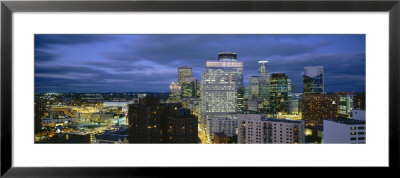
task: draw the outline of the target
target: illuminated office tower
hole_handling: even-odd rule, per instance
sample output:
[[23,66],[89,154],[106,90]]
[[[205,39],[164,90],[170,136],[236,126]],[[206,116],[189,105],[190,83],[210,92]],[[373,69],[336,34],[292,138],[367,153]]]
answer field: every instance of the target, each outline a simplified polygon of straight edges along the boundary
[[259,77],[257,76],[251,76],[250,81],[250,89],[251,97],[254,98],[258,99],[259,97],[259,90],[260,92],[259,88],[260,90],[259,85]]
[[[238,89],[243,86],[243,63],[236,60],[236,53],[219,53],[218,56],[219,61],[206,61],[205,66],[205,70],[202,76],[201,99],[201,121],[202,126],[209,137],[212,138],[214,134],[213,131],[216,129],[210,129],[207,125],[207,123],[221,123],[219,122],[213,122],[213,120],[225,119],[236,119],[236,114],[238,110],[237,104],[238,96]],[[234,133],[230,131],[223,131],[226,133]],[[226,130],[233,127],[225,127]],[[220,128],[224,126],[214,126]],[[225,120],[224,123],[229,123]]]
[[303,89],[304,93],[320,93],[324,92],[324,70],[323,66],[317,66],[315,67],[304,67],[303,84]]
[[181,92],[182,98],[189,98],[196,97],[200,97],[200,81],[199,81],[192,77],[191,77],[187,79],[182,83],[180,83],[181,88]]
[[291,79],[283,73],[276,73],[271,75],[270,80],[269,107],[269,114],[273,114],[273,115],[281,113],[282,114],[288,113],[289,105],[291,98],[292,93],[291,92]]
[[[290,101],[289,104],[289,114],[297,115],[301,113],[301,102],[302,94],[304,93],[296,93],[292,92],[292,96]],[[292,88],[293,90],[293,87]]]
[[179,84],[183,84],[184,82],[192,77],[192,69],[191,67],[181,66],[183,67],[178,67],[178,82]]
[[174,82],[170,85],[169,89],[170,87],[169,94],[169,103],[180,103],[181,101],[181,93],[182,89],[178,82]]
[[302,109],[302,119],[305,121],[306,125],[311,126],[319,125],[323,124],[323,120],[326,119],[333,119],[338,118],[338,113],[339,109],[338,105],[339,101],[339,96],[336,94],[311,93],[310,93],[304,93],[302,96],[301,101]]
[[218,60],[221,61],[229,61],[229,62],[233,61],[237,61],[237,55],[236,53],[226,52],[221,52],[223,53],[219,53],[218,56]]
[[259,65],[259,75],[262,76],[269,76],[267,63],[269,62],[267,61],[258,61]]
[[259,99],[259,104],[258,108],[261,113],[267,113],[267,112],[269,105],[269,98],[270,86],[270,82],[267,63],[269,61],[258,61],[259,65],[259,75],[258,79],[259,83],[259,94],[258,101]]
[[339,114],[338,117],[341,118],[350,118],[353,108],[353,101],[354,93],[340,92],[342,93],[337,93],[339,96],[339,104],[338,102],[339,112],[338,110]]

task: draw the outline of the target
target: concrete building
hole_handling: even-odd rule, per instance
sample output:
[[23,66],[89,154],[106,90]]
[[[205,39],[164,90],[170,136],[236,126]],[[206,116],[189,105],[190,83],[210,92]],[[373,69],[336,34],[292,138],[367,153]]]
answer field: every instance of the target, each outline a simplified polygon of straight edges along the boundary
[[237,123],[237,119],[221,118],[215,118],[211,119],[208,119],[207,122],[207,127],[208,127],[206,131],[209,138],[209,139],[213,141],[214,139],[214,133],[221,133],[229,137],[234,135],[237,134],[237,127],[238,127]]
[[295,120],[277,119],[273,119],[267,118],[262,114],[238,114],[238,143],[243,144],[252,144],[250,143],[259,144],[267,144],[265,143],[281,144],[283,143],[288,144],[305,143],[304,128],[304,122],[300,120],[296,121]]
[[366,134],[365,121],[360,120],[348,119],[328,119],[323,121],[323,143],[340,143],[361,144],[365,144],[366,142]]
[[129,128],[129,142],[133,143],[198,143],[198,122],[197,117],[190,114],[190,110],[182,108],[179,104],[160,104],[154,101],[156,99],[149,99],[149,102],[140,102],[143,104],[130,104],[128,112]]
[[366,119],[366,111],[364,110],[352,110],[352,116],[351,118],[355,120],[365,121]]

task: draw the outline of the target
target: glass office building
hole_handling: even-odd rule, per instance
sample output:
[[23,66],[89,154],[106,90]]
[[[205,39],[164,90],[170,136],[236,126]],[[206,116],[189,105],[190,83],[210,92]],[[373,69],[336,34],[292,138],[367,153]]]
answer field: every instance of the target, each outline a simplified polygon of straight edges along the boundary
[[291,91],[291,79],[283,73],[275,73],[271,75],[270,80],[270,93],[269,97],[270,101],[269,106],[269,114],[275,115],[280,113],[283,114],[288,113],[290,99],[292,94]]
[[258,108],[259,112],[263,113],[267,113],[267,111],[269,106],[269,102],[270,82],[270,78],[269,80],[270,75],[269,75],[267,63],[269,61],[258,61],[259,65],[259,74],[258,78],[259,86],[259,97],[258,95],[259,104]]
[[324,70],[323,66],[317,66],[315,67],[304,67],[303,83],[303,87],[304,93],[323,93],[324,91]]

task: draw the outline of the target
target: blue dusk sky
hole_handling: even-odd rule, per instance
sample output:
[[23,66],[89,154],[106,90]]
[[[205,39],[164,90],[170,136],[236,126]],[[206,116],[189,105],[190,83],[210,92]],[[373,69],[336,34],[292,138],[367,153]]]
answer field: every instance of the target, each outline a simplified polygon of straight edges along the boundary
[[193,68],[193,75],[196,79],[201,80],[201,75],[204,71],[204,63],[208,60],[217,60],[217,53],[227,51],[237,53],[239,61],[244,61],[244,84],[248,85],[250,76],[258,74],[258,60],[268,60],[269,72],[274,73],[282,72],[289,76],[299,92],[303,92],[302,81],[305,66],[324,66],[325,91],[332,92],[336,91],[359,92],[365,92],[365,35],[51,35],[35,35],[35,92],[168,92],[170,83],[177,80],[177,67],[182,66],[188,66]]

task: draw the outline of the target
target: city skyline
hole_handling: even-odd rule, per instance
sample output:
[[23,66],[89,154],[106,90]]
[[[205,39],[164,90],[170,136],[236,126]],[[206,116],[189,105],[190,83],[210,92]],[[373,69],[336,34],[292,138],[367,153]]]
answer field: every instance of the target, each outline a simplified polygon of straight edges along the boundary
[[296,85],[298,93],[303,91],[303,81],[304,67],[315,66],[324,66],[324,77],[325,91],[329,92],[340,91],[346,91],[365,92],[365,35],[35,35],[35,92],[168,92],[170,83],[177,81],[178,67],[185,66],[193,68],[193,77],[201,81],[201,75],[204,71],[204,62],[217,60],[217,53],[227,51],[237,53],[238,60],[243,61],[244,84],[248,87],[250,77],[258,74],[258,61],[267,59],[270,73],[276,73],[283,72],[292,80],[292,84]]

